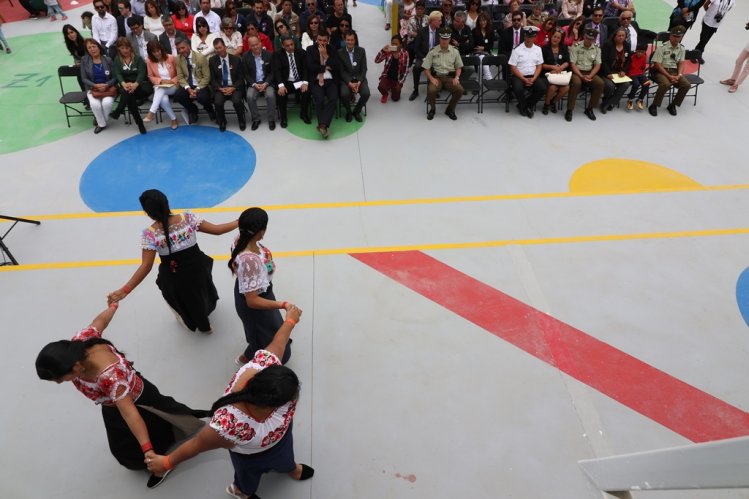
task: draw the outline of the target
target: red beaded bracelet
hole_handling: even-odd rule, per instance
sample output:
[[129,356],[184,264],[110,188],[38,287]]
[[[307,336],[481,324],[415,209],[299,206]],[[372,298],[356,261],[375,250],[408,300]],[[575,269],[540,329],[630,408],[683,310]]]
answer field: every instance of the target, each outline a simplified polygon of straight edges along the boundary
[[125,285],[120,289],[123,291],[127,294],[129,294],[132,290],[132,288],[126,285]]
[[144,454],[149,451],[153,450],[152,442],[148,441],[147,442],[141,445],[141,449]]
[[173,469],[173,466],[170,461],[170,456],[168,455],[166,455],[164,459],[163,464],[165,470],[169,470]]
[[288,304],[288,302],[287,301],[283,301],[280,308],[282,309],[286,309],[286,308]]
[[118,302],[112,302],[109,306],[109,308],[112,308],[117,309],[119,305],[118,306]]
[[290,318],[286,318],[284,322],[287,322],[291,323],[292,327],[296,325],[297,323],[298,322]]

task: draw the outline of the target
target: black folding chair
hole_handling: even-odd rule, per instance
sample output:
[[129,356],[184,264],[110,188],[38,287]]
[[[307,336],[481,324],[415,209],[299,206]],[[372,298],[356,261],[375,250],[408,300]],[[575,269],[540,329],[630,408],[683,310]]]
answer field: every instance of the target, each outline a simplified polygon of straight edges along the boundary
[[[64,107],[68,129],[71,127],[70,118],[93,117],[93,113],[89,110],[85,108],[85,102],[88,95],[79,89],[78,78],[80,71],[79,67],[63,65],[58,67],[58,78],[60,86],[61,94],[59,101]],[[75,84],[78,90],[74,91],[66,91],[63,81],[63,78],[75,80]]]
[[[479,99],[480,112],[483,112],[483,107],[486,100],[486,94],[490,92],[497,92],[497,97],[492,101],[499,103],[504,99],[505,105],[505,111],[509,113],[510,97],[510,88],[508,82],[502,78],[503,71],[507,64],[508,60],[506,55],[501,54],[494,56],[485,56],[482,61],[482,66],[495,67],[497,70],[496,76],[491,79],[482,79],[482,90]],[[483,67],[481,72],[483,75]]]
[[685,59],[697,64],[697,74],[685,74],[684,77],[690,82],[690,89],[685,97],[694,97],[694,106],[696,106],[699,86],[705,82],[700,76],[701,68],[700,60],[702,55],[702,52],[698,50],[687,50],[685,53]]

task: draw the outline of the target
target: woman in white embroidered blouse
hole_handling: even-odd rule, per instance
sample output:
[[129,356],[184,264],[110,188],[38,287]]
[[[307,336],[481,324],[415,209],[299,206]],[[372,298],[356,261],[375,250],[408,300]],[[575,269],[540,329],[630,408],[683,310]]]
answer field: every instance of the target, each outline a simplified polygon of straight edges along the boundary
[[203,452],[219,448],[229,449],[234,471],[234,478],[225,491],[234,498],[258,498],[254,494],[264,473],[271,471],[285,473],[297,480],[306,480],[313,476],[315,470],[304,464],[296,464],[293,448],[292,423],[299,392],[299,380],[294,372],[280,363],[288,343],[291,332],[303,312],[294,305],[288,305],[286,313],[286,319],[264,350],[258,350],[251,361],[239,369],[230,381],[222,397],[212,405],[213,416],[210,424],[167,456],[149,456],[145,460],[149,469],[154,473],[166,473],[178,464]]
[[188,211],[181,215],[172,215],[167,197],[160,191],[153,189],[143,192],[139,199],[143,209],[153,222],[150,226],[142,231],[142,263],[122,288],[109,294],[108,303],[117,302],[125,298],[151,272],[157,252],[161,258],[156,282],[165,300],[175,314],[179,322],[191,331],[198,330],[203,333],[211,334],[212,330],[208,316],[215,308],[218,295],[212,279],[213,259],[203,253],[199,248],[197,242],[197,232],[219,235],[229,232],[237,227],[238,221],[215,225],[200,218]]
[[[197,431],[205,424],[196,418],[211,415],[206,411],[194,410],[160,393],[158,389],[133,368],[131,362],[107,340],[102,338],[102,333],[112,319],[118,306],[114,302],[108,309],[98,315],[87,328],[83,329],[70,340],[63,340],[50,343],[41,350],[36,360],[36,368],[39,378],[59,383],[71,381],[82,394],[101,407],[110,450],[119,463],[128,469],[145,470],[144,458],[156,457],[156,453],[164,453],[175,444],[175,429],[185,436]],[[161,482],[167,474],[159,473],[150,477],[146,486],[153,488]],[[173,421],[168,420],[170,415],[181,416]],[[152,412],[150,408],[159,410],[159,414]]]
[[[273,291],[272,279],[275,271],[275,265],[271,252],[260,243],[266,232],[269,215],[260,208],[255,207],[245,210],[240,216],[238,222],[239,234],[234,244],[228,266],[236,276],[234,291],[236,310],[243,324],[246,340],[248,345],[242,354],[235,360],[238,365],[246,364],[262,346],[268,344],[282,323],[281,309],[288,308],[288,302],[277,301]],[[286,348],[282,360],[283,364],[287,362],[291,354],[290,348]]]

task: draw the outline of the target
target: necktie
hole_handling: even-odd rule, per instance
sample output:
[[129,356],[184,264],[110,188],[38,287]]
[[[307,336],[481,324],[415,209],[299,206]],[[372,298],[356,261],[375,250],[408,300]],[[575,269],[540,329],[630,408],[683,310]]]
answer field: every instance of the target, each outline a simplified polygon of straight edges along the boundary
[[196,87],[195,86],[193,82],[193,66],[192,66],[190,58],[189,57],[185,60],[187,61],[188,77],[188,85],[192,88]]
[[514,30],[514,44],[513,48],[517,47],[519,44],[519,30]]
[[430,34],[429,49],[430,49],[434,47],[434,38],[435,34],[434,32],[430,30]]
[[222,62],[222,86],[224,87],[228,87],[229,72],[228,67],[226,60],[227,59],[223,59]]
[[293,54],[289,54],[287,53],[289,61],[290,71],[290,77],[291,81],[297,81],[299,78],[298,72],[296,67],[294,55]]
[[599,33],[596,38],[596,44],[599,45],[600,45],[600,25],[594,25],[594,27],[598,32]]

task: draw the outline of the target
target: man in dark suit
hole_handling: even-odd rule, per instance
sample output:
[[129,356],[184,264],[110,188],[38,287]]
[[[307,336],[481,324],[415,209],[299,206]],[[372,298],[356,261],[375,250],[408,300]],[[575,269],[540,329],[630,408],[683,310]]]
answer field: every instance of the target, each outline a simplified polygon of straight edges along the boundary
[[[340,88],[340,96],[346,111],[346,121],[351,123],[352,117],[358,122],[362,122],[361,111],[370,97],[370,92],[366,76],[367,64],[365,49],[356,45],[356,33],[352,31],[345,34],[345,48],[338,50],[341,83]],[[356,95],[360,96],[352,113],[351,106],[351,101]]]
[[272,55],[262,48],[259,38],[251,35],[248,40],[250,50],[243,55],[244,72],[247,89],[247,99],[250,109],[252,122],[251,128],[254,132],[259,126],[261,121],[257,103],[258,98],[262,95],[266,97],[269,126],[270,130],[275,130],[276,103],[275,89],[273,83]]
[[229,54],[224,41],[220,38],[216,38],[213,43],[216,54],[209,59],[209,65],[211,77],[211,87],[214,93],[214,104],[220,131],[224,132],[226,128],[226,120],[224,106],[226,100],[231,100],[238,117],[239,127],[242,132],[246,129],[244,106],[242,101],[245,91],[245,82],[241,57]]
[[127,20],[127,23],[131,30],[131,32],[127,37],[133,48],[145,62],[148,58],[146,47],[149,41],[158,41],[158,38],[153,34],[143,29],[143,20],[140,16],[134,15]]
[[608,39],[608,27],[603,23],[604,11],[603,7],[597,7],[593,9],[590,21],[586,25],[586,29],[591,28],[598,31],[598,35],[594,42],[597,46],[601,47]]
[[130,29],[127,24],[127,20],[133,15],[131,9],[131,4],[129,0],[120,0],[115,3],[120,15],[116,17],[117,24],[118,28],[118,37],[127,37],[130,33]]
[[284,36],[281,41],[282,50],[275,52],[273,64],[274,80],[278,87],[278,106],[282,128],[287,128],[287,100],[290,93],[299,95],[301,108],[300,113],[301,119],[307,124],[311,123],[309,116],[310,92],[307,80],[306,61],[306,54],[302,49],[295,46],[294,39],[289,36]]
[[512,25],[501,32],[499,43],[499,52],[505,55],[509,58],[513,50],[524,42],[524,37],[522,32],[523,22],[523,15],[522,11],[517,11],[512,13]]
[[186,35],[181,31],[177,30],[171,17],[167,16],[162,16],[162,24],[165,30],[165,32],[158,36],[159,41],[163,49],[165,54],[171,54],[177,56],[176,44],[181,40],[187,40]]
[[335,113],[339,89],[338,79],[339,67],[337,53],[328,49],[329,36],[327,32],[321,30],[317,38],[316,43],[307,48],[306,55],[307,70],[318,123],[317,129],[325,140],[329,137],[328,130]]
[[422,71],[422,61],[429,51],[435,46],[439,44],[439,38],[436,31],[441,27],[443,17],[441,11],[432,11],[428,17],[428,25],[420,30],[417,35],[414,46],[413,84],[414,88],[409,98],[409,102],[414,100],[419,96],[418,86]]

